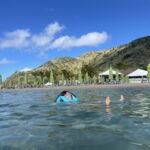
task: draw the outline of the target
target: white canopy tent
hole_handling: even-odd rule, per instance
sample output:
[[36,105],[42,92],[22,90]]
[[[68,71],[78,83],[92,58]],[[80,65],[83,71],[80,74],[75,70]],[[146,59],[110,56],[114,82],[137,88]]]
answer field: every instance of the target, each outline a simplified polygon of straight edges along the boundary
[[54,84],[50,82],[48,82],[44,85],[47,86],[52,86]]
[[[109,70],[108,70],[104,72],[99,74],[99,75],[104,76],[109,76]],[[112,71],[114,76],[115,74],[116,76],[116,71],[115,70]],[[117,73],[120,75],[123,73],[119,72]]]
[[140,83],[147,82],[147,76],[148,72],[146,70],[138,69],[134,71],[129,74],[128,73],[129,81],[132,83]]
[[[104,82],[105,80],[106,82],[109,81],[109,70],[106,71],[98,74],[104,78]],[[114,80],[116,80],[116,75],[117,71],[113,70],[112,69],[113,79]],[[122,73],[118,71],[119,81],[120,81]]]
[[138,69],[132,72],[133,73],[128,74],[128,77],[142,77],[147,76],[147,72],[148,73],[146,70]]

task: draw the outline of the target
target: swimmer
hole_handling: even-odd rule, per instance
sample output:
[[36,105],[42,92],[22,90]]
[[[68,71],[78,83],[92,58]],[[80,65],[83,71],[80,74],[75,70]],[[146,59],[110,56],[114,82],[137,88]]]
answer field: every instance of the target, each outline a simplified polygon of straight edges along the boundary
[[79,100],[78,99],[74,94],[67,91],[62,91],[57,97],[55,100],[56,103],[60,103],[65,102],[65,103],[70,102],[78,102]]
[[67,91],[65,91],[64,94],[65,97],[69,99],[73,99],[72,98],[71,94]]
[[120,102],[123,102],[125,99],[123,95],[120,95]]
[[[106,106],[109,106],[111,102],[110,97],[108,95],[105,100],[105,101]],[[125,100],[124,96],[122,95],[120,95],[120,97],[119,101],[122,102]]]
[[111,102],[110,97],[108,95],[105,100],[106,107],[107,106],[109,106]]

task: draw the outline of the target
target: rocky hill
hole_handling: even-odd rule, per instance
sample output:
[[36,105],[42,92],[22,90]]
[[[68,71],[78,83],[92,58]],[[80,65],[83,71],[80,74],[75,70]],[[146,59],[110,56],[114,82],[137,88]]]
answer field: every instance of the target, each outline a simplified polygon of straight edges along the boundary
[[[83,75],[83,77],[87,71],[92,78],[94,75],[98,75],[99,72],[107,70],[111,65],[114,69],[117,69],[126,74],[138,68],[145,69],[150,62],[150,36],[148,36],[133,41],[127,44],[123,45],[113,48],[105,50],[103,50],[95,52],[90,52],[80,56],[80,57],[75,58],[67,57],[61,58],[47,62],[33,70],[25,73],[26,72],[16,72],[6,80],[6,83],[17,84],[18,80],[22,81],[26,74],[26,79],[27,81],[32,83],[33,79],[39,81],[37,80],[41,80],[46,83],[49,79],[49,74],[50,70],[53,70],[54,78],[55,82],[61,81],[61,77],[63,73],[64,78],[72,79],[72,78],[76,79],[80,71],[81,71]],[[37,78],[42,78],[40,79],[35,79]]]
[[96,56],[94,63],[93,61],[93,65],[95,68],[99,68],[100,71],[104,70],[110,66],[110,65],[114,68],[118,69],[126,74],[138,68],[145,69],[150,62],[150,36],[146,36],[148,37],[141,38],[134,41],[128,44],[124,45],[104,51],[102,56],[100,53],[97,57]]

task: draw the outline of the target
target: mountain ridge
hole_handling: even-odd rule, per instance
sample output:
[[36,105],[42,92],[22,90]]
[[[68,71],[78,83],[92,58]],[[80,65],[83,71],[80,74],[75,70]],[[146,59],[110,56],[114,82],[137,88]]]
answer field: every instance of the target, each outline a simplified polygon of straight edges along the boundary
[[71,57],[64,57],[53,60],[47,61],[47,62],[31,71],[25,73],[23,72],[16,72],[7,79],[6,82],[9,81],[16,83],[18,77],[25,76],[22,74],[29,74],[36,77],[36,76],[40,76],[44,78],[44,76],[48,78],[49,76],[48,74],[49,70],[53,70],[54,74],[54,80],[58,82],[61,78],[62,74],[63,74],[65,78],[70,78],[68,79],[77,78],[79,71],[83,72],[83,77],[87,71],[91,78],[92,77],[100,72],[107,70],[110,66],[114,68],[115,69],[119,70],[125,74],[129,73],[133,71],[138,68],[145,69],[150,62],[150,36],[146,36],[146,37],[139,38],[126,44],[111,48],[99,51],[93,51],[85,53],[80,56],[75,58]]

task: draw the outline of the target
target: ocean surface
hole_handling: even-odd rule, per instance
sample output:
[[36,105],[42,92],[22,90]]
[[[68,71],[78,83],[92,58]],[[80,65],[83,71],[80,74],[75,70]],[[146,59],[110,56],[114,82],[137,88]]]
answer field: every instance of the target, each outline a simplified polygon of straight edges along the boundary
[[[69,90],[72,92],[78,97],[80,101],[79,103],[65,104],[59,104],[61,105],[54,104],[54,100],[61,91],[59,90],[37,90],[4,91],[0,91],[0,150],[81,150],[133,150],[150,150],[150,88],[139,87],[137,88],[133,87],[131,88],[126,88],[89,88],[83,89],[85,88]],[[111,105],[108,107],[105,106],[105,100],[106,96],[110,96],[111,100]],[[123,94],[125,98],[125,102],[120,102],[119,99],[121,94]]]

